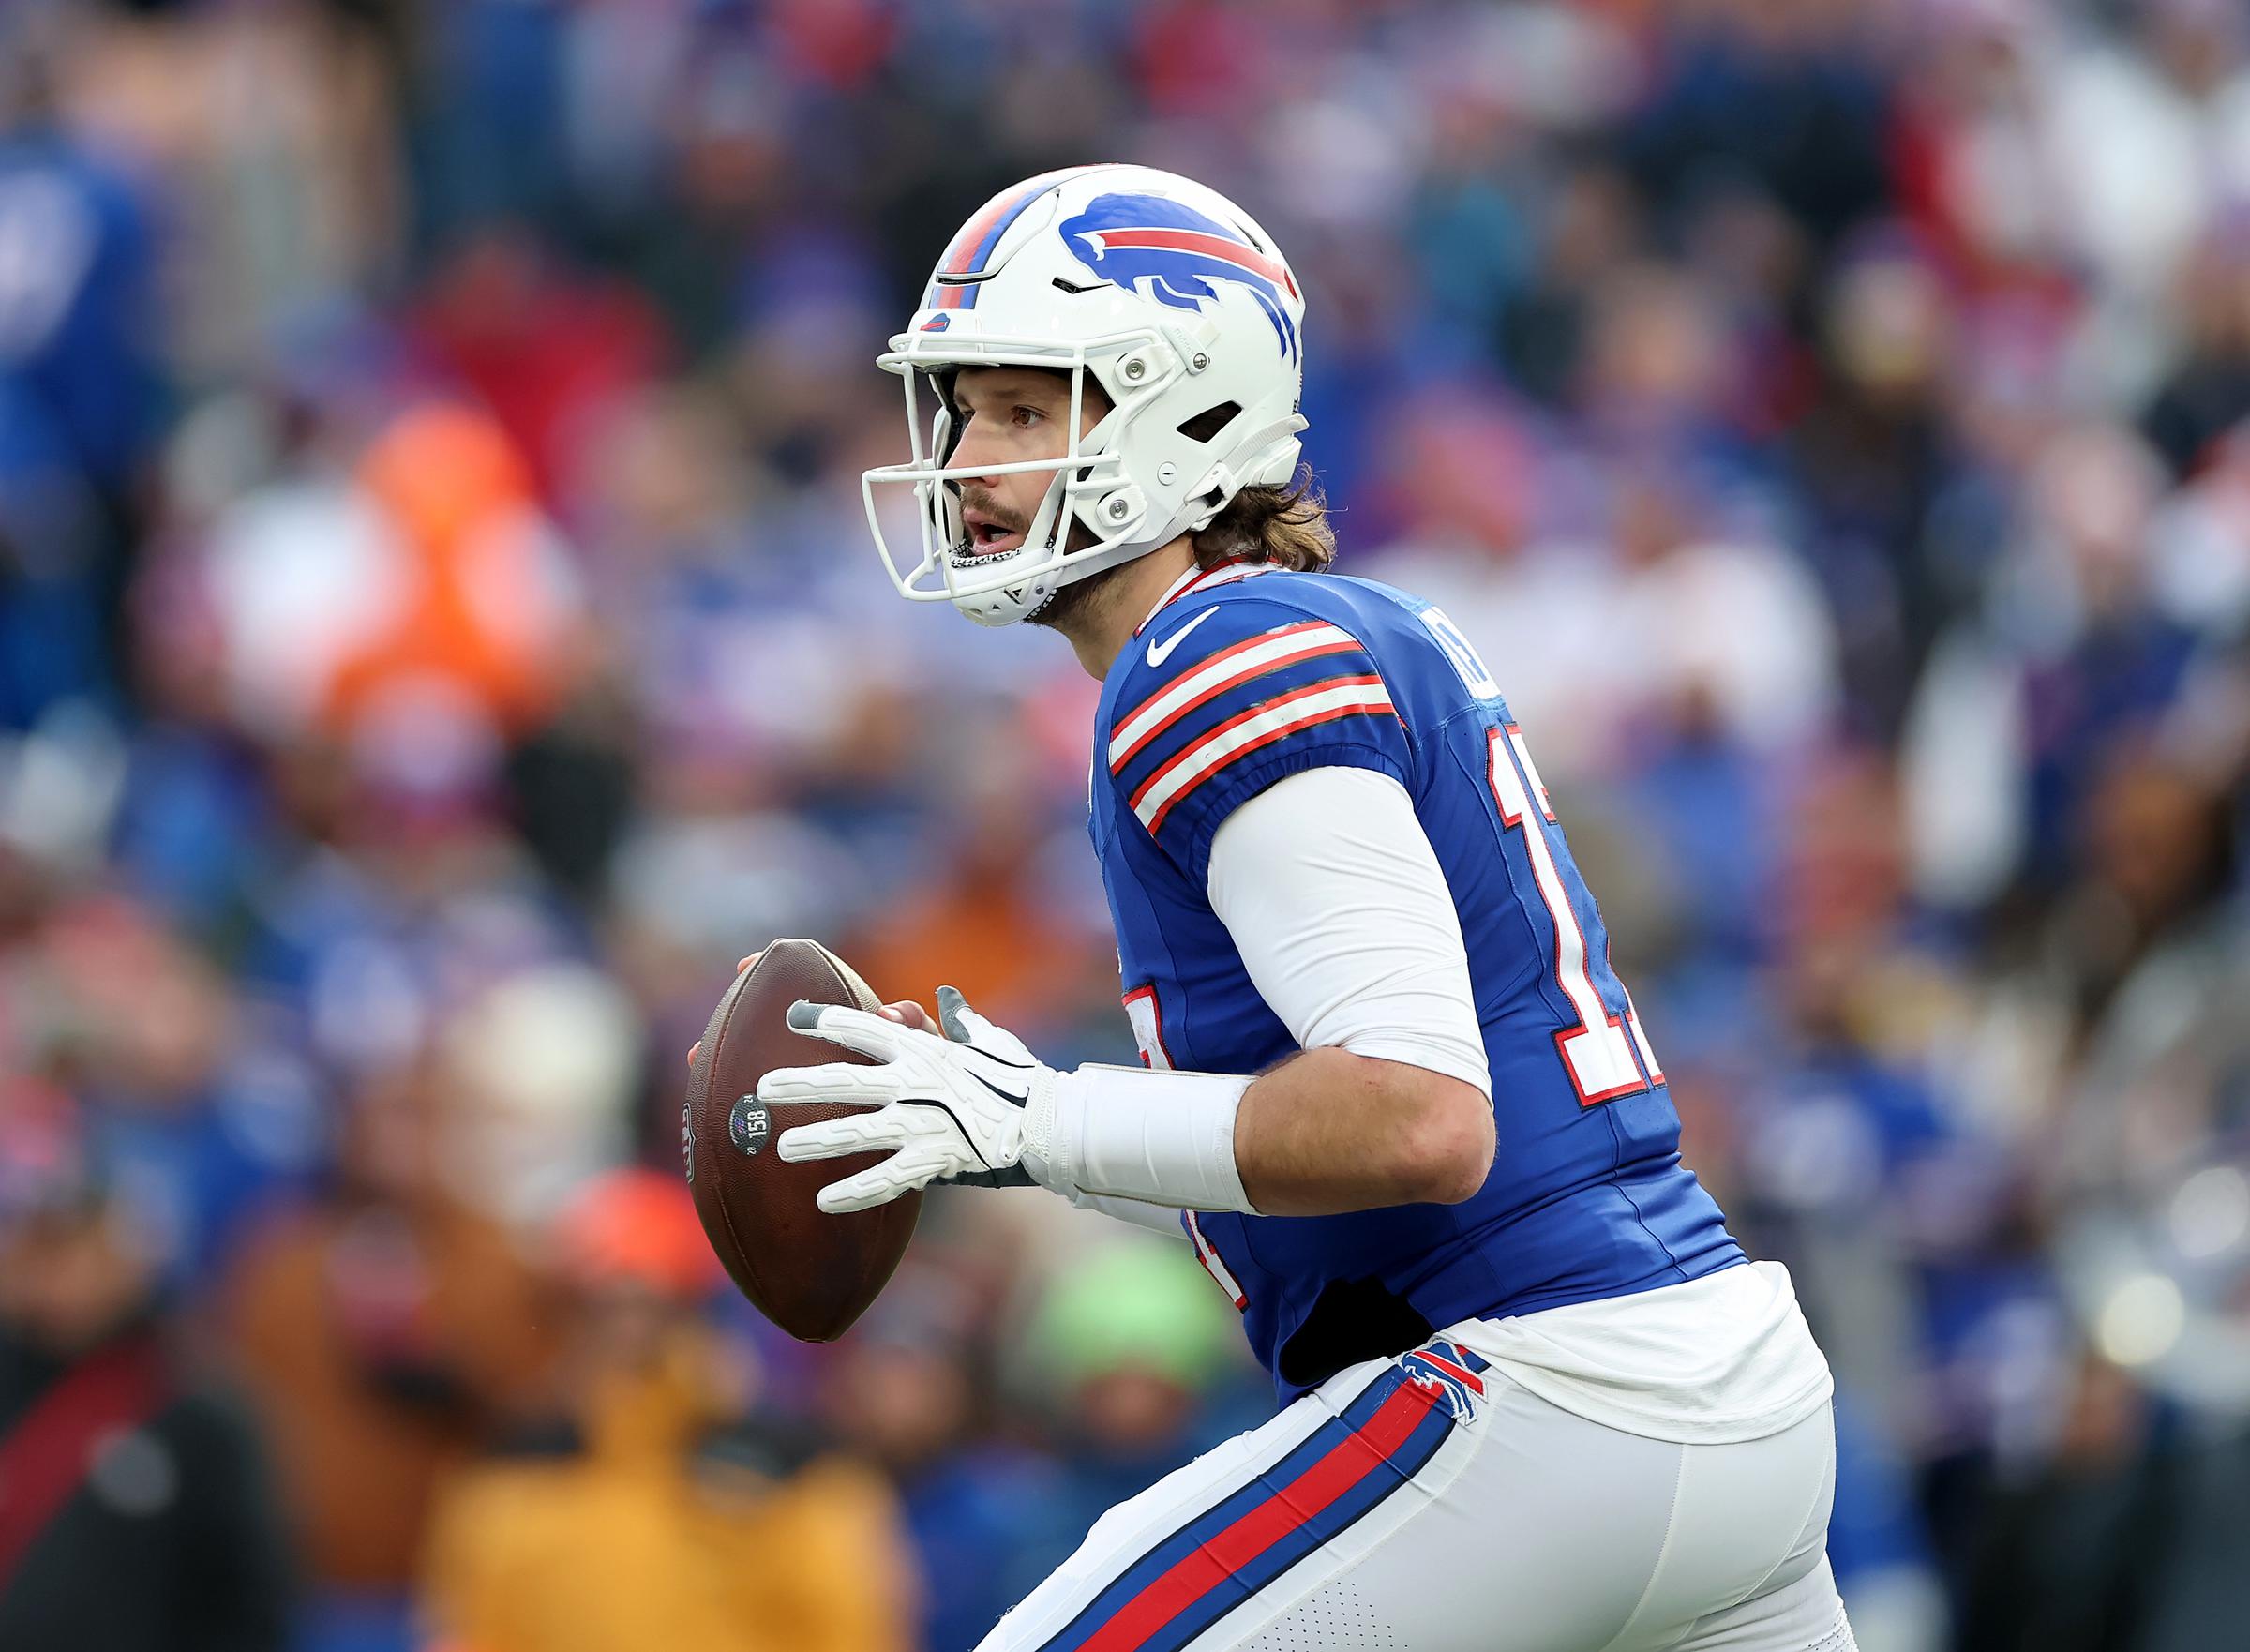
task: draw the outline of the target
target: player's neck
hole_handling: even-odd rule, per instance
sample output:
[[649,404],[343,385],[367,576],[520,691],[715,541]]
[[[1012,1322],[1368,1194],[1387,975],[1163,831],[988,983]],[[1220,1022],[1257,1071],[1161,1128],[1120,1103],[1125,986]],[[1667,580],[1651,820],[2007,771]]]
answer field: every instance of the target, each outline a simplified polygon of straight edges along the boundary
[[1102,681],[1163,593],[1195,563],[1192,537],[1184,535],[1091,581],[1083,600],[1057,615],[1051,623],[1069,640],[1083,668],[1097,681]]

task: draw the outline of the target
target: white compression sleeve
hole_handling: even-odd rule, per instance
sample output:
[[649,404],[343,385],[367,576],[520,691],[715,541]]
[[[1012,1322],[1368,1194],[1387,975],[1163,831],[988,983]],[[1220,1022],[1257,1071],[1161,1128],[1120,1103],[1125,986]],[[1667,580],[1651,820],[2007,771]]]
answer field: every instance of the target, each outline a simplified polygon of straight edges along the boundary
[[1324,766],[1287,776],[1232,812],[1214,835],[1207,886],[1213,909],[1224,923],[1260,995],[1302,1047],[1340,1046],[1358,1055],[1402,1061],[1461,1079],[1491,1094],[1489,1069],[1454,901],[1404,788],[1391,776],[1366,768]]
[[[1303,1048],[1332,1045],[1446,1074],[1490,1092],[1490,1078],[1456,911],[1437,861],[1402,787],[1388,775],[1358,768],[1322,767],[1286,777],[1235,811],[1215,834],[1208,887],[1213,909],[1225,924],[1259,993]],[[1029,1156],[1042,1167],[1042,1179],[1083,1203],[1122,1198],[1154,1208],[1251,1210],[1233,1155],[1233,1121],[1249,1077],[1087,1066],[1059,1077],[1029,1122]]]

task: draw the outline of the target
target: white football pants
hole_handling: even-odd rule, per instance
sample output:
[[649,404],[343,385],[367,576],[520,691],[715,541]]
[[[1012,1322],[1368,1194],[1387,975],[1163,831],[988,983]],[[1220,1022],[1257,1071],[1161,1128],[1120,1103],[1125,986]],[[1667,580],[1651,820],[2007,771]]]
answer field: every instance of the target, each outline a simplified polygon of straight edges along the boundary
[[1823,1550],[1834,1488],[1834,1425],[1826,1408],[1782,1433],[1751,1442],[1682,1445],[1634,1435],[1577,1417],[1530,1393],[1445,1335],[1408,1355],[1351,1366],[1255,1430],[1227,1442],[1102,1516],[1075,1554],[1001,1621],[978,1652],[1856,1652]]

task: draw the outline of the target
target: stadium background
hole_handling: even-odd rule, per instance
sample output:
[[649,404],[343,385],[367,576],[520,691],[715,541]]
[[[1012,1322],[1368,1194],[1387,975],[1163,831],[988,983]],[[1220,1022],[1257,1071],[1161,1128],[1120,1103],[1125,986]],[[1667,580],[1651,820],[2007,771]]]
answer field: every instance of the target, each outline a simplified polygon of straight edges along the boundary
[[2250,723],[2250,25],[2233,0],[252,0],[115,6],[10,0],[0,20],[0,1154],[19,1190],[75,1142],[115,1188],[177,1335],[248,1399],[285,1508],[293,1646],[963,1649],[1104,1507],[1265,1407],[1222,1302],[1189,1258],[1032,1195],[934,1197],[908,1266],[858,1333],[832,1350],[788,1345],[701,1274],[665,1188],[601,1172],[674,1164],[682,1057],[738,954],[778,933],[827,939],[892,997],[952,981],[1052,1060],[1131,1058],[1083,816],[1092,686],[1052,636],[988,633],[892,598],[865,543],[857,473],[903,450],[896,387],[870,366],[950,231],[996,188],[1049,165],[1108,157],[1183,169],[1240,198],[1282,240],[1310,297],[1306,447],[1338,512],[1344,567],[1437,597],[1492,660],[1538,749],[1688,1122],[1688,1153],[1756,1251],[1788,1260],[1838,1375],[1842,1464],[1832,1554],[1868,1651],[2221,1647],[2250,1615],[2250,1358],[2205,1308],[2238,1302],[2250,1192],[2238,1167],[2250,970],[2236,862]]

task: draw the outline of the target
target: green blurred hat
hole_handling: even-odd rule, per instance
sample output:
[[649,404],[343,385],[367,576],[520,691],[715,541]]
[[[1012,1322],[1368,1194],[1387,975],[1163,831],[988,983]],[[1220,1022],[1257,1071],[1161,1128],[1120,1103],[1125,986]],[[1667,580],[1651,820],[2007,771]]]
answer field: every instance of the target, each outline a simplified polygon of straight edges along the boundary
[[1048,1285],[1028,1329],[1028,1351],[1050,1378],[1071,1386],[1119,1371],[1139,1370],[1162,1375],[1190,1389],[1201,1389],[1222,1367],[1237,1341],[1236,1319],[1212,1282],[1183,1247],[1153,1241],[1111,1243],[1067,1266]]

